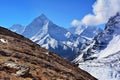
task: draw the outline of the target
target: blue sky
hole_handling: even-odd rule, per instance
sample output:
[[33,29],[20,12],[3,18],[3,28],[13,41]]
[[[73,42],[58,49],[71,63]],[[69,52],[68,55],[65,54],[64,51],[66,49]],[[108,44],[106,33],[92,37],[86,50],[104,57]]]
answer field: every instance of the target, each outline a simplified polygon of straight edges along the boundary
[[56,24],[64,27],[68,27],[71,26],[71,22],[75,19],[81,20],[85,15],[91,13],[89,14],[93,14],[92,10],[92,6],[96,0],[0,0],[0,25],[5,27],[9,27],[13,25],[14,24],[21,24],[25,26],[29,24],[33,19],[39,16],[40,16],[41,13],[45,14],[48,18]]

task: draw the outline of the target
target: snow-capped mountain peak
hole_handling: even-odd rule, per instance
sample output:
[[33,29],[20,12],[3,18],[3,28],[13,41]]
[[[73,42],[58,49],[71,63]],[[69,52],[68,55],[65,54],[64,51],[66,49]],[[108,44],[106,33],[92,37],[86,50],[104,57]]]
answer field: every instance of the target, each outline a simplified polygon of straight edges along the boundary
[[102,32],[102,29],[96,26],[89,26],[79,35],[84,36],[89,38],[93,38],[92,39],[101,32]]
[[74,34],[87,37],[89,38],[93,38],[92,39],[101,32],[104,31],[102,29],[96,26],[88,26],[83,25],[76,27],[72,27],[68,28],[68,32],[69,31]]
[[80,26],[75,26],[68,28],[68,32],[69,31],[74,34],[80,35],[86,28],[86,26],[82,25]]
[[27,26],[26,26],[25,30],[22,34],[27,37],[30,38],[37,34],[39,31],[40,33],[40,29],[41,31],[43,27],[50,22],[53,23],[43,14],[40,15],[40,16],[36,18]]
[[25,29],[25,26],[23,26],[19,24],[14,24],[14,26],[13,24],[11,28],[10,26],[10,30],[14,31],[12,32],[17,32],[19,34],[23,33]]
[[34,21],[40,22],[38,21],[45,22],[51,21],[43,14],[41,14],[41,15],[34,19]]

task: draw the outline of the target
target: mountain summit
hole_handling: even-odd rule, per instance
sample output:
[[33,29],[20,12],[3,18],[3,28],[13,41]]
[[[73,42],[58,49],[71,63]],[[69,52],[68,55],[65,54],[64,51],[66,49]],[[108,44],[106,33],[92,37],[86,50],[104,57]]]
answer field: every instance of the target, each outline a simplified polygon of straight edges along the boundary
[[47,26],[47,24],[51,21],[43,14],[40,15],[40,16],[36,18],[27,26],[26,27],[23,33],[22,34],[26,37],[30,38],[37,34],[43,27]]
[[41,19],[42,21],[46,20],[50,21],[49,20],[46,16],[46,15],[42,13],[40,16],[39,15],[37,19]]
[[67,40],[67,38],[65,34],[68,32],[67,30],[63,28],[58,26],[58,25],[55,24],[51,21],[43,14],[40,15],[40,16],[36,18],[27,26],[26,26],[25,30],[22,34],[27,37],[31,39],[36,38],[34,37],[39,37],[39,40],[46,36],[48,36],[55,39],[55,40],[62,41]]

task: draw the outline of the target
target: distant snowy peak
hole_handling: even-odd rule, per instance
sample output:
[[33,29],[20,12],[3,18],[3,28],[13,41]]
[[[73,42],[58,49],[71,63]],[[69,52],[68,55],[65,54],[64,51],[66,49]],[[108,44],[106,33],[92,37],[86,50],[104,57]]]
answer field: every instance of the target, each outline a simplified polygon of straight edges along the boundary
[[48,20],[49,22],[49,19],[42,13],[41,15],[36,18],[36,19],[40,19],[44,21],[44,20]]
[[75,26],[68,28],[68,32],[69,31],[74,34],[80,35],[86,28],[86,26],[82,25],[80,26],[73,27]]
[[50,21],[44,14],[41,14],[41,15],[35,18],[32,22],[33,24],[33,22],[46,24],[46,23]]
[[27,37],[30,38],[37,34],[39,31],[40,33],[40,29],[41,31],[43,27],[47,25],[45,24],[51,23],[49,22],[53,23],[43,14],[40,15],[40,16],[36,18],[27,26],[26,26],[25,30],[22,34]]
[[40,39],[48,34],[53,38],[57,40],[67,40],[68,35],[66,38],[66,35],[68,31],[67,30],[63,28],[58,26],[58,25],[55,24],[51,21],[43,14],[42,15],[33,20],[27,27],[26,25],[26,28],[24,32],[23,31],[23,35],[29,38],[32,38],[36,36],[36,37],[40,37],[38,38]]
[[23,26],[19,24],[15,24],[9,28],[11,31],[16,32],[19,34],[22,34],[24,32],[25,26]]
[[93,38],[101,32],[104,31],[98,27],[94,26],[89,26],[79,35],[84,36],[89,38]]
[[69,31],[74,34],[81,35],[79,36],[84,36],[89,38],[93,38],[101,32],[104,31],[102,29],[96,26],[88,26],[83,25],[76,27],[72,27],[68,28],[68,32]]
[[18,33],[23,35],[28,38],[30,38],[36,34],[41,28],[49,22],[51,21],[43,14],[41,14],[41,15],[34,19],[29,25],[25,27],[19,24],[16,24],[11,27],[10,26],[10,30],[11,30]]

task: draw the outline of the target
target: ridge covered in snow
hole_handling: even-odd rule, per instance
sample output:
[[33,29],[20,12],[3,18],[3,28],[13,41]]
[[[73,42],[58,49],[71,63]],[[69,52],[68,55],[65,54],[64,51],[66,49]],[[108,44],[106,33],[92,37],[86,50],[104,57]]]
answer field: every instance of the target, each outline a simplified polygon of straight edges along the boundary
[[22,34],[24,32],[25,26],[23,26],[19,24],[14,24],[14,25],[10,27],[10,30],[14,31],[12,32],[17,32],[18,34]]
[[80,55],[74,59],[74,63],[75,62],[79,64],[79,67],[88,72],[100,80],[120,80],[120,56],[119,58],[120,52],[120,45],[119,47],[120,41],[120,15],[118,12],[115,16],[111,17],[106,25],[106,26],[103,32],[99,33],[94,39],[93,41],[89,41],[87,44],[83,44],[81,48]]
[[92,39],[101,32],[102,32],[102,29],[96,26],[90,26],[80,25],[82,26],[72,27],[68,28],[67,30],[72,33],[80,36],[84,36],[88,38],[92,38]]

